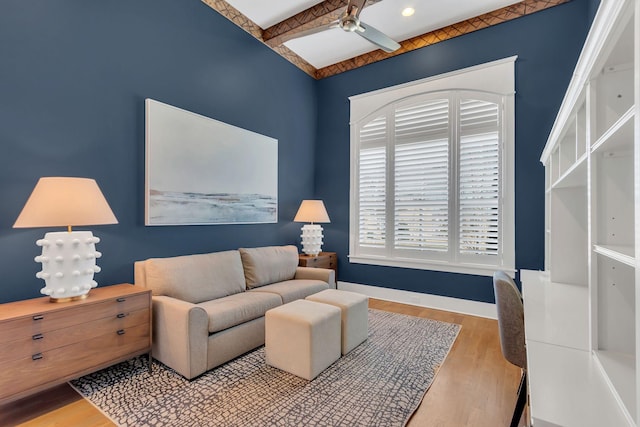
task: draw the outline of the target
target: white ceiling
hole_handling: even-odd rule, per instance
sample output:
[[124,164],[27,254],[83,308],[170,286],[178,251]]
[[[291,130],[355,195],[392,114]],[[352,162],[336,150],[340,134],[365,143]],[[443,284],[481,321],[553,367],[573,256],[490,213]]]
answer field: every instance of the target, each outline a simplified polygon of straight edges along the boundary
[[[383,0],[364,8],[360,15],[360,20],[388,35],[398,43],[410,38],[517,3],[522,0]],[[333,29],[287,41],[285,45],[316,68],[322,68],[377,49],[378,48],[356,34],[346,32],[339,28]],[[227,0],[228,3],[263,29],[267,28],[320,2],[316,0]],[[416,13],[410,17],[403,17],[400,12],[407,7],[413,7]]]

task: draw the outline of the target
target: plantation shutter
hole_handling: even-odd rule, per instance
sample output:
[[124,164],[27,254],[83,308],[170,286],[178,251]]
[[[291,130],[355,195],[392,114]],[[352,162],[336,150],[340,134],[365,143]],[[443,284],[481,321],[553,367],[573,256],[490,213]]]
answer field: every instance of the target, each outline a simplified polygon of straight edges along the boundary
[[515,272],[515,207],[514,203],[515,141],[515,56],[474,67],[349,97],[351,134],[349,228],[349,262],[354,263],[491,276],[496,269]]
[[387,133],[386,117],[382,116],[371,121],[362,127],[360,131],[359,170],[359,243],[361,247],[378,248],[383,249],[386,245],[386,148]]
[[394,249],[423,250],[448,252],[449,216],[449,99],[436,99],[396,109],[394,117],[395,136],[394,151]]
[[459,254],[490,255],[499,255],[499,217],[500,197],[499,172],[500,160],[499,151],[500,129],[498,104],[481,100],[461,99],[460,104],[459,183]]

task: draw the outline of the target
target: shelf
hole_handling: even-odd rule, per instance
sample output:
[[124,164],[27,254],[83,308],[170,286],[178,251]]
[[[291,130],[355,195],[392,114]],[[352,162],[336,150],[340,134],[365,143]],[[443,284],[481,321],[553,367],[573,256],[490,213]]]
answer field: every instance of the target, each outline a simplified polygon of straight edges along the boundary
[[630,266],[635,268],[634,246],[610,245],[594,245],[594,252],[614,260]]
[[635,362],[635,357],[632,355],[610,351],[598,350],[594,353],[612,390],[619,398],[623,403],[628,412],[626,415],[629,419],[633,419],[632,414],[636,414],[636,404],[635,379],[636,375]]
[[545,167],[544,272],[520,271],[525,309],[525,330],[529,368],[531,417],[536,427],[580,426],[640,426],[640,271],[639,267],[640,249],[640,179],[640,89],[639,84],[640,0],[601,1],[563,101],[540,159]]
[[[621,263],[600,253],[595,260],[597,273],[594,283],[596,290],[594,294],[597,304],[595,314],[597,321],[597,328],[593,348],[604,354],[617,355],[632,355],[635,359],[636,349],[636,313],[635,268]],[[606,361],[602,363],[608,373],[608,366]],[[615,365],[617,357],[612,369],[620,370]],[[609,373],[612,379],[617,375]]]
[[560,174],[563,175],[576,161],[576,151],[577,145],[576,138],[576,131],[575,116],[571,124],[567,126],[567,131],[561,138],[559,145],[559,150]]
[[558,178],[552,186],[552,188],[586,187],[587,183],[587,154],[585,153],[564,173]]
[[550,172],[550,178],[552,183],[556,182],[560,175],[560,163],[559,159],[560,157],[559,148],[557,148],[551,155],[550,166],[549,164]]
[[591,250],[588,241],[588,231],[589,225],[587,212],[588,202],[587,186],[578,187],[557,187],[553,189],[550,200],[551,210],[549,214],[549,220],[548,227],[552,230],[549,247],[550,275],[550,280],[554,282],[584,285],[588,284],[588,262]]
[[576,158],[580,158],[584,154],[586,153],[588,144],[586,130],[587,125],[586,108],[586,103],[583,99],[580,104],[580,108],[576,114]]
[[[592,173],[595,178],[591,183],[592,194],[591,201],[593,232],[592,242],[605,248],[631,246],[635,246],[634,162],[633,150],[617,151],[609,150],[610,146],[609,142],[615,142],[610,140],[601,148],[607,148],[600,155],[592,155]],[[625,125],[620,131],[629,125]]]
[[593,81],[596,89],[595,122],[596,134],[596,140],[601,138],[628,110],[634,106],[634,79],[633,56],[633,49],[628,53],[630,57],[619,58],[615,59],[622,62],[606,64],[602,70]]
[[606,151],[632,150],[634,138],[633,139],[634,132],[633,123],[635,106],[632,106],[594,143],[591,149],[592,153]]

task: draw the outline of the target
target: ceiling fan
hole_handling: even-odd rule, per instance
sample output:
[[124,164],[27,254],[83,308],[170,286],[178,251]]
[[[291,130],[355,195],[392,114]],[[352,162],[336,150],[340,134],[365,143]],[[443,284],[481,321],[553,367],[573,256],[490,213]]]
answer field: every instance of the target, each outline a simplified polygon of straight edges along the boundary
[[392,52],[400,48],[399,44],[383,33],[371,26],[359,20],[359,16],[367,0],[349,0],[345,10],[339,18],[339,19],[330,23],[299,32],[289,38],[297,38],[313,34],[333,28],[340,28],[347,32],[355,33],[377,46],[386,52]]

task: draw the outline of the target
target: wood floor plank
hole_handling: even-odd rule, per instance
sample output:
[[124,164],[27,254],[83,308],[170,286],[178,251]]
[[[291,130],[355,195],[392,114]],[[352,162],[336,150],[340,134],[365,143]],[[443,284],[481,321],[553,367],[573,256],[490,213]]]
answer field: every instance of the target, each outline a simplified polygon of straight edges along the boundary
[[[463,326],[457,339],[420,406],[410,421],[407,427],[491,427],[508,426],[515,404],[520,370],[506,361],[501,354],[497,324],[495,320],[374,299],[369,300],[372,308],[459,324]],[[51,426],[111,427],[115,425],[91,404],[80,396],[66,384],[0,407],[0,426],[38,427]]]
[[483,318],[383,301],[371,300],[369,307],[459,324],[463,326],[458,337],[418,410],[408,424],[409,427],[456,427],[465,426],[492,427],[509,425],[515,403],[520,370],[506,361],[501,354],[498,332],[497,321]]

